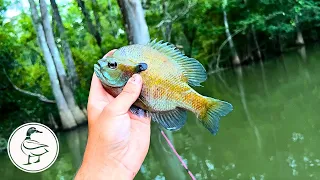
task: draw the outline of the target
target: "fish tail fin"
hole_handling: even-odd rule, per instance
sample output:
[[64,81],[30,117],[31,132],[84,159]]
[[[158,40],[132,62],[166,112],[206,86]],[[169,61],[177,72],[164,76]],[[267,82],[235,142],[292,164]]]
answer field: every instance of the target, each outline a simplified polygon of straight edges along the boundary
[[229,103],[224,101],[208,97],[205,97],[206,99],[204,107],[202,111],[199,115],[199,119],[202,124],[214,135],[216,135],[219,129],[219,123],[220,119],[222,116],[226,116],[228,114],[233,110],[233,106]]

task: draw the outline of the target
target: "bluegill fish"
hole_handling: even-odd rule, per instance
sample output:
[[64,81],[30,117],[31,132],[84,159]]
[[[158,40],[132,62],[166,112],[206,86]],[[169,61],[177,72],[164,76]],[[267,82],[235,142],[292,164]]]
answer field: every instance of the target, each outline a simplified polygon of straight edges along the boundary
[[187,117],[187,111],[193,112],[201,123],[215,136],[219,128],[219,123],[220,117],[226,115],[233,110],[232,105],[227,102],[213,98],[204,96],[195,91],[192,87],[199,86],[207,79],[206,71],[200,62],[195,59],[187,57],[172,45],[154,40],[144,45],[137,44],[125,46],[115,51],[112,56],[102,58],[94,66],[94,70],[97,76],[100,80],[108,93],[115,97],[119,95],[128,80],[133,74],[138,73],[142,76],[143,82],[141,93],[139,97],[132,107],[132,112],[139,108],[145,111],[150,118],[155,122],[159,123],[163,127],[168,130],[178,130],[185,124]]

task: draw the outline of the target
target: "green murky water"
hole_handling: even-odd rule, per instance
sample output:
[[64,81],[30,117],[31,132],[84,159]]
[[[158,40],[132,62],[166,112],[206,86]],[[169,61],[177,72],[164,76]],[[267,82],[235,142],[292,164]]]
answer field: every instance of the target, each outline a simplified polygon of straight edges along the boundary
[[[220,130],[217,136],[213,136],[195,120],[194,115],[190,114],[186,125],[180,131],[169,134],[177,150],[185,160],[189,168],[198,179],[234,179],[254,180],[283,179],[320,179],[320,120],[319,116],[320,98],[320,56],[319,47],[305,51],[301,50],[288,53],[281,57],[263,64],[258,63],[241,69],[224,71],[217,75],[212,75],[206,82],[203,88],[197,89],[201,93],[231,102],[234,107],[234,111],[222,120]],[[60,149],[59,157],[53,166],[44,172],[36,174],[25,173],[16,168],[10,161],[6,153],[0,154],[0,179],[72,179],[81,162],[87,136],[87,128],[83,127],[71,132],[59,133]],[[172,180],[191,179],[171,152],[163,138],[154,130],[150,150],[140,173],[136,176],[136,180],[151,179],[167,179]]]

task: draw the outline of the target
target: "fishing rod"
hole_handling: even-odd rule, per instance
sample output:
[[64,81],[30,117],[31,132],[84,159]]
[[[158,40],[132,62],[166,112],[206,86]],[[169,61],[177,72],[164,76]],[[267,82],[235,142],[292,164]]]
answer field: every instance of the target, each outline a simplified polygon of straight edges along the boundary
[[164,137],[171,149],[179,160],[190,176],[192,180],[196,180],[195,176],[192,173],[188,168],[186,164],[181,157],[177,152],[173,145],[162,129],[161,130],[159,126],[159,129],[163,137]]

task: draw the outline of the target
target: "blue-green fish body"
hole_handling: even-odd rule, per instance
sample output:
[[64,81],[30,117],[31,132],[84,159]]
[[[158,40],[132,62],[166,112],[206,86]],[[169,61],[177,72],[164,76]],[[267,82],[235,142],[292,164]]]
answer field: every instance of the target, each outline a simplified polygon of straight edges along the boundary
[[204,126],[213,134],[216,134],[218,130],[220,117],[228,114],[233,108],[230,103],[209,97],[206,97],[196,92],[191,86],[198,86],[207,79],[207,75],[203,66],[196,60],[188,57],[184,55],[173,46],[161,41],[157,42],[155,40],[145,45],[140,45],[136,44],[123,47],[115,51],[113,55],[99,60],[95,67],[95,72],[108,92],[114,96],[119,94],[128,80],[133,74],[138,73],[142,76],[143,81],[143,85],[139,99],[133,104],[137,107],[145,110],[152,120],[158,123],[167,130],[178,130],[185,124],[187,117],[187,111],[193,112]]

